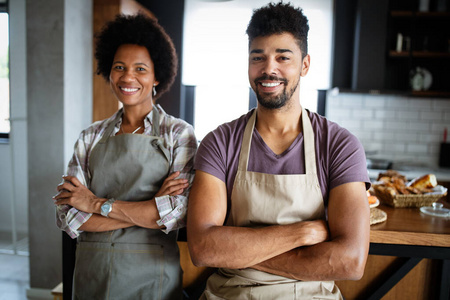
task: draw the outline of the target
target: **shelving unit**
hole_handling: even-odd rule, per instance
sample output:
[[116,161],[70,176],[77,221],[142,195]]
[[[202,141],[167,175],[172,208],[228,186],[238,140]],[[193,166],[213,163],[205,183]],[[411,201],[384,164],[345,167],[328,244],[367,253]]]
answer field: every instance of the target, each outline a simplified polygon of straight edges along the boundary
[[[332,76],[332,86],[347,92],[370,93],[374,91],[380,94],[387,94],[423,97],[450,98],[450,0],[431,0],[429,11],[419,11],[420,0],[335,0],[335,6],[334,31],[335,35],[333,71]],[[432,74],[432,84],[427,91],[413,91],[410,84],[410,71],[422,66]],[[402,49],[397,49],[397,37],[400,32],[403,36]],[[444,11],[438,4],[443,1],[447,6]],[[409,42],[405,42],[405,37],[409,37]]]
[[[428,11],[419,11],[419,1],[389,0],[386,34],[386,44],[387,48],[384,89],[393,90],[397,90],[410,91],[410,95],[421,97],[450,97],[450,16],[449,7],[444,11],[433,11],[434,7],[430,7]],[[423,68],[429,71],[433,78],[431,86],[428,90],[413,91],[410,84],[410,72],[418,67]],[[399,49],[398,34],[402,35],[401,49]]]

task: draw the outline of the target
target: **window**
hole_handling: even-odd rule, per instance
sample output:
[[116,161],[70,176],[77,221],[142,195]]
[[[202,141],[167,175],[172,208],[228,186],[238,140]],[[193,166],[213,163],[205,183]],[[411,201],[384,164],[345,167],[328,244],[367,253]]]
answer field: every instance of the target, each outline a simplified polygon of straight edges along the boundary
[[[248,80],[248,38],[245,31],[254,9],[266,5],[268,0],[229,1],[207,0],[185,0],[185,6],[182,77],[182,84],[195,87],[194,125],[197,137],[200,141],[207,133],[223,123],[235,119],[248,111],[250,87]],[[332,32],[332,13],[333,5],[332,0],[291,0],[292,5],[302,7],[309,20],[310,28],[308,46],[311,57],[311,67],[308,75],[301,80],[301,104],[315,112],[317,107],[318,89],[328,89],[330,84]]]
[[10,111],[10,98],[9,93],[10,89],[9,78],[9,33],[8,35],[9,24],[8,13],[0,9],[0,138],[7,138],[10,131],[9,115]]

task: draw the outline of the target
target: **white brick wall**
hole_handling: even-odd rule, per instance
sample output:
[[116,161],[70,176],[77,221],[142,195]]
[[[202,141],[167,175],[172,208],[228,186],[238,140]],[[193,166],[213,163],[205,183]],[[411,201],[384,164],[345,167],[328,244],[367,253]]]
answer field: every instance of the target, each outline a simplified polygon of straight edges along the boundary
[[[402,96],[346,93],[327,93],[326,115],[329,120],[333,121],[346,128],[358,137],[370,157],[389,159],[394,161],[415,164],[419,164],[436,167],[438,163],[440,142],[441,144],[445,127],[450,131],[450,99],[434,98],[414,98]],[[446,142],[450,142],[450,136]]]

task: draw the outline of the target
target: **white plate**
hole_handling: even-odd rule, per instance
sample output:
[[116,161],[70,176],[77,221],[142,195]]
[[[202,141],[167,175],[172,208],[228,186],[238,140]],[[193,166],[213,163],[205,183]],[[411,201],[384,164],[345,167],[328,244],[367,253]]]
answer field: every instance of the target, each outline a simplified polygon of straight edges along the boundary
[[370,208],[373,208],[379,206],[380,202],[378,199],[377,199],[375,203],[374,204],[370,204]]
[[423,88],[424,90],[428,90],[431,87],[432,83],[432,76],[430,72],[426,69],[422,68],[422,70],[424,77],[423,84]]
[[410,84],[413,90],[416,91],[427,90],[431,87],[433,80],[432,75],[427,69],[420,67],[416,67],[416,68],[410,71]]
[[422,213],[433,216],[438,217],[450,218],[450,209],[444,208],[442,203],[433,203],[431,207],[421,207],[420,210]]

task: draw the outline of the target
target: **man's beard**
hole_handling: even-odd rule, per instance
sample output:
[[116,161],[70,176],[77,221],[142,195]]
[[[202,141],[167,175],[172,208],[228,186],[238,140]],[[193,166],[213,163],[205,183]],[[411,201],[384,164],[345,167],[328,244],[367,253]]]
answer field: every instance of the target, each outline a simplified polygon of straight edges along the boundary
[[284,107],[291,98],[298,86],[299,82],[292,87],[288,92],[287,87],[288,83],[287,79],[274,77],[275,76],[269,76],[265,75],[254,80],[255,86],[258,87],[258,81],[262,80],[266,80],[279,81],[283,82],[284,86],[283,92],[281,94],[274,96],[268,95],[264,96],[259,93],[257,88],[256,88],[255,93],[258,101],[261,106],[268,109],[278,109]]

